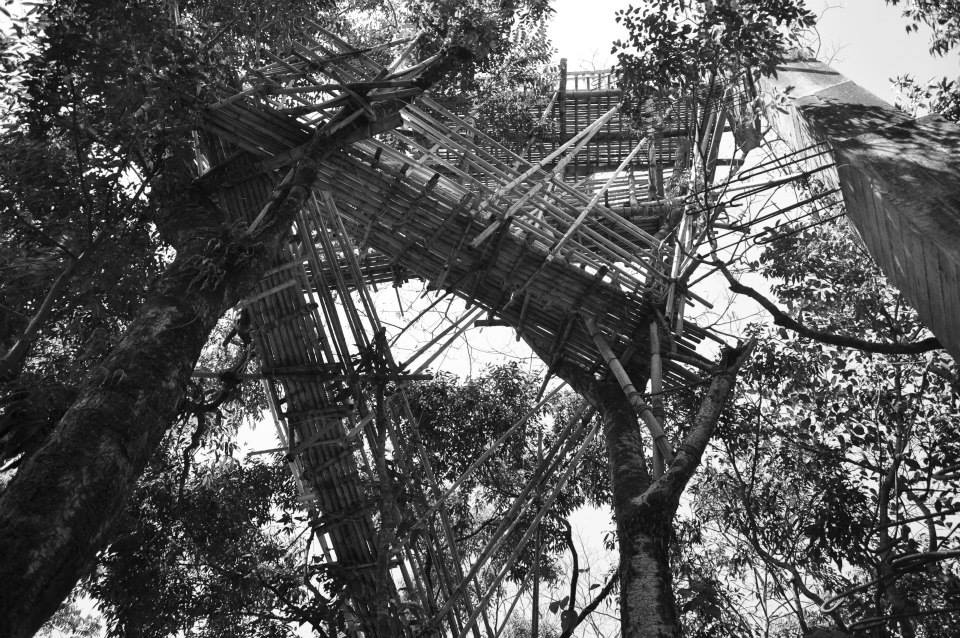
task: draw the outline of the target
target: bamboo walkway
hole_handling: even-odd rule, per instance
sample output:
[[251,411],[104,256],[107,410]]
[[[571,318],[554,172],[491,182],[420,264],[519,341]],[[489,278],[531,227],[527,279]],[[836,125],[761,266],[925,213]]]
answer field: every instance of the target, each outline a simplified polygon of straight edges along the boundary
[[[640,138],[627,130],[610,74],[566,73],[544,115],[558,135],[536,139],[524,157],[515,155],[424,92],[417,79],[431,61],[409,63],[410,43],[389,43],[377,54],[400,50],[386,68],[315,24],[309,37],[247,76],[243,91],[230,93],[206,111],[202,128],[217,141],[205,152],[212,169],[200,179],[217,186],[216,201],[238,218],[253,225],[315,134],[361,118],[381,118],[383,105],[405,100],[399,127],[340,149],[321,163],[313,193],[303,205],[281,259],[240,307],[252,318],[257,358],[295,475],[300,482],[330,573],[345,583],[357,629],[365,635],[481,635],[486,600],[476,572],[494,550],[473,558],[467,574],[445,511],[443,489],[432,476],[429,453],[415,440],[399,440],[397,423],[412,421],[402,391],[384,402],[372,399],[388,382],[400,387],[421,377],[399,368],[390,353],[366,285],[415,277],[460,295],[495,319],[515,328],[550,364],[562,359],[591,372],[604,370],[615,351],[645,370],[662,368],[665,388],[699,383],[707,362],[696,351],[703,338],[718,338],[683,318],[684,307],[696,301],[694,294],[677,286],[678,276],[694,249],[702,219],[685,201],[663,199],[663,184],[709,180],[717,163],[719,140],[739,92],[715,90],[696,119],[686,104],[655,104],[668,129]],[[394,481],[385,468],[387,457],[402,471],[425,473],[429,490],[401,507],[388,497]],[[566,438],[556,453],[566,458],[565,472],[572,472],[583,450]],[[649,343],[658,326],[664,329],[666,357]],[[397,529],[421,528],[425,533],[400,537]],[[531,507],[532,501],[517,499],[516,508]],[[434,564],[434,579],[423,565]]]

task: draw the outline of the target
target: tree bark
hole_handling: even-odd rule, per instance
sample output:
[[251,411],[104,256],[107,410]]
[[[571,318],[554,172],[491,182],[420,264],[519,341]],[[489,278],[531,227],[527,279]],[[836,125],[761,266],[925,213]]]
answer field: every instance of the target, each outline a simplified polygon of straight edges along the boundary
[[628,400],[617,383],[610,380],[597,384],[595,395],[604,426],[605,442],[610,465],[614,512],[618,534],[621,588],[620,606],[622,635],[626,638],[643,637],[679,636],[679,623],[676,611],[668,553],[674,509],[666,503],[643,498],[651,486],[640,425]]
[[144,467],[176,415],[186,382],[217,319],[255,282],[279,244],[274,237],[273,245],[262,244],[257,257],[247,253],[248,264],[234,263],[238,255],[227,252],[217,266],[230,271],[219,286],[207,290],[192,283],[200,272],[197,258],[203,255],[203,246],[187,246],[157,282],[152,293],[118,345],[81,385],[77,398],[43,446],[27,460],[0,497],[0,610],[0,636],[15,638],[31,636],[54,611],[83,575],[92,568],[98,551],[109,541],[111,530]]

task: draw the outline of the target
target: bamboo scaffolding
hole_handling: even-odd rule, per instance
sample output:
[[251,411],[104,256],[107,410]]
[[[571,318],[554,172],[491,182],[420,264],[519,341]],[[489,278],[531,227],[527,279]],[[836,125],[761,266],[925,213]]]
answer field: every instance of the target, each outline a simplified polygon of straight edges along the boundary
[[[470,569],[458,585],[455,592],[464,592],[469,581],[474,579],[492,555],[500,549],[509,535],[520,524],[519,512],[529,504],[530,494],[550,474],[549,469],[569,452],[570,442],[576,439],[585,429],[585,422],[582,418],[586,410],[585,403],[569,421],[536,468],[532,478],[523,486],[499,525],[491,535],[491,539],[474,559]],[[451,599],[445,603],[434,617],[441,617],[453,603]],[[482,609],[489,600],[480,605]],[[560,452],[562,446],[565,452]]]
[[[597,432],[599,424],[595,424],[585,437],[578,450],[567,463],[567,467],[558,479],[556,484],[537,511],[530,525],[525,533],[516,544],[514,550],[505,561],[488,588],[487,592],[481,599],[478,605],[478,609],[485,609],[497,588],[510,568],[517,559],[534,532],[539,529],[539,523],[545,514],[553,505],[568,480],[579,467],[580,462]],[[475,612],[467,622],[469,623],[475,621]],[[462,631],[459,638],[464,638]]]
[[[654,170],[658,184],[685,174],[686,166],[676,166],[680,136],[688,136],[691,109],[683,103],[667,115],[657,144],[647,145],[649,157],[639,159],[645,141],[634,137],[616,106],[618,95],[610,74],[568,73],[560,90],[551,90],[537,119],[572,124],[574,135],[535,137],[520,156],[500,145],[470,122],[427,96],[402,110],[404,130],[391,133],[399,149],[375,140],[358,141],[330,155],[317,169],[320,197],[311,197],[296,219],[296,232],[284,255],[242,305],[255,317],[254,339],[262,371],[247,376],[263,379],[290,463],[317,522],[317,538],[328,561],[356,571],[369,582],[385,564],[392,579],[412,593],[422,609],[456,636],[478,631],[493,591],[520,550],[494,568],[497,575],[492,587],[481,590],[477,574],[515,530],[521,509],[531,507],[530,495],[550,476],[568,477],[585,449],[570,447],[586,426],[568,424],[467,574],[443,504],[530,416],[518,420],[450,485],[440,489],[421,442],[400,441],[399,421],[415,421],[402,393],[392,398],[385,422],[377,424],[361,383],[410,382],[483,313],[495,316],[573,364],[593,372],[599,360],[607,363],[647,426],[662,419],[659,400],[666,388],[700,381],[685,362],[701,363],[695,350],[700,340],[717,337],[688,322],[661,336],[656,328],[656,308],[664,289],[674,290],[676,278],[664,274],[690,257],[688,247],[663,264],[657,232],[668,205],[637,199],[632,177],[622,173],[634,163]],[[384,44],[382,49],[407,44],[387,69],[316,24],[311,35],[269,64],[249,73],[243,90],[223,97],[208,109],[203,126],[246,154],[210,170],[230,173],[217,197],[253,229],[262,222],[281,176],[275,171],[298,158],[307,140],[361,118],[375,119],[380,102],[416,94],[416,78],[430,60],[403,69],[415,40]],[[412,359],[397,367],[388,349],[366,283],[389,280],[396,266],[454,292],[476,306],[461,322],[433,336]],[[411,507],[429,531],[416,541],[405,541],[383,556],[362,480],[390,481],[378,467],[389,453],[405,469],[417,454],[426,469],[428,497]],[[616,326],[619,335],[649,334],[628,350],[635,356],[651,356],[652,407],[644,405],[612,348],[625,348],[622,340],[609,343],[596,326]],[[705,113],[699,128],[707,166],[713,162],[724,116]],[[604,182],[566,180],[602,166],[616,167]],[[359,618],[376,611],[362,591],[351,593]],[[669,447],[661,428],[653,433],[656,449],[670,462]],[[361,267],[357,243],[377,249],[373,260]],[[422,560],[428,555],[437,567],[438,582],[427,580]],[[681,232],[680,241],[701,242],[703,221],[699,227]],[[412,375],[402,372],[427,352],[430,358]],[[411,514],[397,507],[381,511],[396,520]],[[663,360],[661,339],[669,339],[671,359]],[[550,505],[537,508],[537,523]],[[668,106],[651,102],[662,113]]]
[[[335,224],[335,232],[339,233],[349,265],[356,271],[359,267],[355,259],[355,251],[349,246],[349,239],[345,232],[335,203],[329,193],[324,193],[323,198],[326,208],[330,213]],[[442,524],[450,553],[458,574],[461,580],[463,576],[460,570],[461,561],[456,549],[456,545],[447,514],[441,502],[439,509]],[[365,288],[360,287],[360,298],[371,324],[372,329],[378,333],[382,330],[377,315],[375,307]],[[420,443],[417,443],[428,478],[435,492],[439,491],[427,456]],[[415,422],[407,402],[404,397],[402,403],[407,413],[407,418],[412,426]],[[384,352],[388,364],[398,370],[387,347]],[[473,613],[473,608],[470,599],[466,597],[464,602],[467,613]],[[314,210],[319,211],[316,200],[313,198]],[[422,520],[426,513],[420,511],[419,518]],[[479,630],[479,626],[474,626],[475,635]]]

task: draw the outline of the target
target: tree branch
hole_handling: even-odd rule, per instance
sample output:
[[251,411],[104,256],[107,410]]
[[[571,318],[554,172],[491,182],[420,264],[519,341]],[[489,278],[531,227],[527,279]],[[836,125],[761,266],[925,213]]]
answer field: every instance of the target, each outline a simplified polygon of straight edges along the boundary
[[678,502],[680,495],[699,464],[702,455],[715,429],[725,402],[733,387],[738,371],[747,360],[755,346],[755,340],[750,340],[741,347],[725,351],[720,369],[716,372],[695,416],[694,421],[682,443],[678,448],[674,461],[663,475],[653,483],[644,495],[644,499],[663,497],[670,500],[675,507]]
[[71,258],[69,263],[53,283],[36,312],[30,320],[26,328],[11,348],[0,359],[0,382],[11,381],[19,376],[32,340],[53,310],[54,304],[66,287],[73,275],[79,262],[83,255],[79,258]]
[[608,581],[598,594],[577,616],[575,621],[561,633],[560,638],[570,638],[573,632],[603,601],[611,592],[619,579],[619,569],[611,575]]
[[731,291],[738,294],[743,294],[754,300],[772,316],[775,324],[795,332],[801,336],[824,343],[841,347],[852,348],[879,354],[917,354],[943,348],[937,337],[931,337],[912,343],[888,343],[869,341],[849,336],[845,336],[818,330],[805,326],[784,312],[765,296],[755,289],[738,281],[721,262],[712,262],[727,279]]
[[579,575],[579,557],[573,540],[572,531],[572,526],[566,518],[558,518],[565,531],[565,541],[571,554],[571,565],[572,571],[571,576],[569,600],[568,605],[568,611],[575,612],[576,606],[576,594]]

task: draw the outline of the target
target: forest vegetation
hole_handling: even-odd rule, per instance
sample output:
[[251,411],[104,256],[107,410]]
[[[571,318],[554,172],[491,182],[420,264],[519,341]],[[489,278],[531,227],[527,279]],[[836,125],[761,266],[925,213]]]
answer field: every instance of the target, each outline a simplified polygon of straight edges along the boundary
[[[523,143],[516,133],[536,126],[520,89],[547,78],[552,49],[545,30],[552,11],[548,0],[339,0],[284,1],[49,0],[11,17],[0,52],[0,392],[0,635],[233,636],[349,635],[359,627],[342,594],[348,577],[314,555],[316,514],[304,507],[282,452],[245,458],[237,453],[237,429],[266,410],[264,390],[255,383],[218,384],[190,376],[195,369],[242,370],[252,355],[232,310],[268,269],[298,208],[291,188],[256,236],[247,235],[197,186],[193,147],[201,110],[267,52],[281,52],[309,21],[321,24],[362,48],[420,32],[418,57],[435,59],[427,77],[434,93],[471,100],[478,127],[507,145]],[[515,365],[495,365],[466,380],[440,372],[409,390],[413,420],[399,423],[402,435],[422,438],[441,484],[450,485],[495,440],[527,413],[521,432],[479,467],[450,509],[453,531],[467,553],[479,551],[511,515],[511,504],[568,422],[603,435],[589,442],[579,470],[562,486],[552,475],[542,489],[559,495],[498,591],[504,600],[542,580],[566,591],[532,618],[508,623],[505,636],[605,635],[590,613],[616,615],[624,636],[953,636],[960,632],[960,499],[960,381],[956,364],[936,343],[897,290],[889,286],[842,215],[842,202],[828,198],[816,212],[777,227],[768,241],[741,260],[715,264],[733,292],[762,300],[768,315],[747,327],[704,384],[668,394],[663,411],[685,436],[670,470],[657,473],[646,458],[637,416],[616,380],[555,366],[570,390],[542,403],[541,378]],[[772,74],[815,20],[800,0],[651,0],[618,13],[626,35],[614,45],[627,105],[640,117],[643,95],[687,95],[713,75]],[[574,540],[570,514],[586,506],[613,511],[617,529],[605,540],[621,566],[606,573],[591,573]],[[886,0],[905,9],[905,29],[932,28],[931,54],[949,55],[960,42],[960,12],[953,1]],[[928,86],[900,77],[908,103],[955,120],[960,116],[960,87],[946,79]],[[400,467],[396,500],[425,491],[422,467]],[[825,184],[811,178],[793,185],[799,199],[822,191]],[[506,533],[496,555],[507,558],[523,526]],[[739,278],[745,271],[763,278],[768,290],[757,291]],[[97,617],[80,608],[79,595],[96,600]]]

